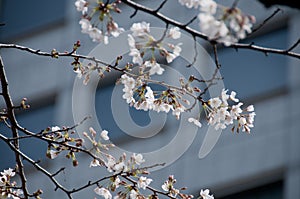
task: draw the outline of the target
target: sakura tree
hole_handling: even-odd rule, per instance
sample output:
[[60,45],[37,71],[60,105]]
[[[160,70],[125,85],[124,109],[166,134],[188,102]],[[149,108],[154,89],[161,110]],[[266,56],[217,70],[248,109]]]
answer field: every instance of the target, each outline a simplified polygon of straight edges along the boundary
[[[0,43],[0,49],[14,49],[41,56],[57,59],[72,58],[72,71],[87,86],[91,78],[95,73],[100,79],[112,71],[118,71],[120,75],[116,83],[122,88],[122,98],[129,106],[141,111],[153,111],[159,113],[171,113],[176,119],[180,119],[182,113],[188,113],[200,106],[205,113],[205,118],[201,119],[200,114],[190,116],[186,121],[201,129],[205,122],[217,132],[229,127],[234,132],[244,132],[249,134],[254,127],[255,112],[253,105],[244,106],[233,88],[223,88],[219,94],[215,96],[205,97],[209,89],[223,79],[219,72],[221,66],[218,59],[218,45],[226,48],[245,49],[269,54],[273,53],[300,59],[300,54],[293,51],[299,44],[300,39],[287,49],[278,49],[239,42],[253,32],[261,28],[278,13],[278,9],[261,24],[255,24],[255,17],[238,9],[238,0],[230,7],[223,6],[212,0],[179,0],[175,2],[181,5],[197,11],[197,16],[191,16],[190,21],[184,24],[164,15],[160,11],[165,5],[168,0],[157,3],[157,8],[153,9],[130,0],[102,1],[96,1],[76,0],[74,8],[83,15],[78,20],[81,31],[94,42],[109,45],[112,38],[116,38],[127,31],[113,17],[123,14],[119,4],[130,7],[135,10],[131,17],[135,16],[137,12],[143,12],[153,16],[165,23],[163,34],[158,37],[152,32],[151,24],[145,20],[140,22],[133,23],[130,29],[130,33],[126,35],[131,62],[124,65],[120,64],[123,57],[115,53],[115,59],[113,64],[101,60],[93,56],[80,54],[81,42],[76,41],[70,51],[60,52],[54,49],[50,53],[15,44]],[[147,161],[142,154],[123,154],[119,157],[112,155],[111,151],[114,146],[109,137],[111,133],[108,129],[97,133],[92,126],[82,132],[83,138],[75,135],[76,128],[89,119],[88,115],[79,122],[70,127],[47,127],[39,132],[33,132],[20,125],[15,116],[16,110],[31,109],[25,96],[18,105],[13,103],[6,74],[4,61],[0,60],[1,95],[4,101],[5,107],[1,109],[1,122],[6,126],[10,136],[0,133],[0,139],[4,141],[15,154],[16,166],[2,171],[0,177],[0,190],[1,198],[43,198],[43,192],[38,186],[35,192],[30,192],[23,164],[24,160],[51,180],[56,190],[61,190],[69,198],[73,198],[73,194],[93,186],[94,193],[107,199],[116,198],[181,198],[185,199],[194,198],[212,199],[214,198],[208,189],[203,189],[199,194],[194,196],[187,191],[185,187],[176,187],[176,174],[170,174],[169,179],[152,179],[148,169],[165,164],[163,162],[149,166],[144,166]],[[80,163],[77,158],[77,154],[82,153],[90,158],[90,167],[104,167],[107,171],[107,175],[95,181],[90,181],[82,186],[69,189],[62,185],[56,178],[64,169],[59,170],[53,173],[44,168],[41,163],[28,156],[19,146],[23,139],[37,139],[48,144],[46,156],[54,161],[59,156],[63,154],[72,161],[74,168]],[[165,76],[166,67],[159,62],[163,59],[165,63],[170,64],[183,54],[183,44],[179,41],[183,33],[189,35],[197,44],[197,39],[201,39],[213,48],[214,62],[213,72],[207,80],[193,73],[187,79],[181,78],[177,79],[179,86],[156,80],[153,76]],[[161,181],[161,187],[151,187],[152,181]],[[189,25],[198,20],[198,28],[194,29]],[[196,61],[187,66],[187,71]],[[197,61],[197,51],[193,58]],[[156,89],[157,85],[164,89]],[[26,136],[20,136],[21,131]]]

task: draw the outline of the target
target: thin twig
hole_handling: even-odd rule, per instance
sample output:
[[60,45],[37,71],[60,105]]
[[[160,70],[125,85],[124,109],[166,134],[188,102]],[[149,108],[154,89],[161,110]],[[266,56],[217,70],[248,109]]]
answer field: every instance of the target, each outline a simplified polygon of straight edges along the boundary
[[[107,63],[95,58],[95,57],[88,56],[77,54],[72,51],[73,52],[67,52],[61,53],[57,52],[56,56],[61,57],[68,57],[79,58],[92,61],[98,64],[101,64],[108,67],[118,71],[122,72],[125,70],[117,67],[117,63],[114,65]],[[51,57],[55,56],[53,54],[48,52],[44,52],[38,49],[38,50],[33,49],[28,47],[23,46],[14,44],[0,44],[0,49],[3,48],[11,48],[26,51],[30,53],[42,56]]]
[[260,29],[269,21],[280,11],[283,11],[279,8],[278,8],[268,17],[257,27],[252,30],[251,34],[252,34]]
[[297,42],[294,43],[291,47],[287,49],[287,51],[291,51],[295,48],[300,44],[300,39],[298,39]]
[[186,67],[190,67],[196,63],[198,55],[197,45],[197,41],[195,36],[193,36],[194,42],[194,52],[195,54],[194,55],[193,62],[187,65]]
[[159,12],[168,0],[164,0],[155,11],[158,12]]

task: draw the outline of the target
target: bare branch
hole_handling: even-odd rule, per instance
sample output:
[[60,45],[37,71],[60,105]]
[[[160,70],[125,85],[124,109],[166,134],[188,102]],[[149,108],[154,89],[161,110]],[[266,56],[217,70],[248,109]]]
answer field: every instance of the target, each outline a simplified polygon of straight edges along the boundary
[[287,50],[287,51],[291,51],[295,48],[300,44],[300,39],[298,39],[297,42],[296,42],[288,49]]
[[[2,88],[2,92],[4,100],[6,105],[7,111],[7,117],[10,121],[11,125],[12,136],[15,137],[19,137],[18,130],[16,127],[18,124],[16,120],[15,114],[14,111],[14,107],[9,91],[8,83],[5,72],[4,66],[1,55],[0,57],[0,79]],[[27,188],[27,180],[25,175],[23,163],[21,159],[20,154],[15,151],[15,157],[18,168],[18,173],[21,179],[22,184],[22,188],[25,198],[27,199],[29,194]],[[18,151],[19,148],[19,140],[14,140],[13,145]]]
[[[72,198],[68,192],[68,190],[55,179],[53,174],[49,173],[47,170],[40,166],[37,162],[33,160],[17,148],[11,143],[9,141],[4,135],[0,134],[0,138],[8,144],[8,145],[11,149],[13,151],[16,153],[28,162],[32,164],[36,169],[40,171],[44,174],[49,177],[49,179],[53,182],[56,187],[55,190],[59,189],[66,193],[69,197],[70,199]],[[27,191],[26,194],[24,193],[25,198],[28,198],[29,194]],[[23,188],[22,189],[24,192]]]
[[164,0],[155,11],[158,12],[159,12],[168,0]]
[[278,11],[283,11],[279,8],[277,8],[271,15],[262,22],[259,26],[252,30],[251,34],[252,34],[260,29],[269,21],[278,13],[280,12]]
[[[114,65],[107,63],[95,58],[95,57],[88,56],[77,54],[72,51],[73,52],[56,53],[55,56],[60,57],[68,57],[79,58],[92,61],[98,64],[101,64],[108,67],[118,71],[123,72],[124,70],[120,68],[117,67],[117,63]],[[29,52],[30,53],[35,54],[41,56],[52,57],[53,59],[53,53],[45,52],[42,51],[38,49],[38,50],[33,49],[28,47],[23,46],[14,44],[1,44],[0,42],[0,49],[3,48],[11,48]]]

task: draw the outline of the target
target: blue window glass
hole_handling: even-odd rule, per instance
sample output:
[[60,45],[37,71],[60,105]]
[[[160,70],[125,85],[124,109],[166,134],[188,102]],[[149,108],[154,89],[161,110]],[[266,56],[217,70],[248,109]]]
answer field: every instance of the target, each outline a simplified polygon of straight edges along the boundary
[[0,39],[5,40],[17,37],[18,36],[22,36],[25,34],[33,33],[37,30],[41,30],[49,25],[52,25],[59,22],[62,22],[66,14],[66,1],[64,0],[39,1],[35,0],[28,0],[24,1],[14,0],[0,0],[0,23],[5,23],[5,25],[0,27]]

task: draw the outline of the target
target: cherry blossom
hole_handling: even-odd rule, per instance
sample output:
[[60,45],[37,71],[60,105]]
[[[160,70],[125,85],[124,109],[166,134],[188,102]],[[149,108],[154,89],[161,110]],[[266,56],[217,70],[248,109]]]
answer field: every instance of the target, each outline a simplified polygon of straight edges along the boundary
[[90,167],[96,167],[101,166],[99,160],[95,159],[93,159],[90,164]]
[[15,174],[14,170],[10,168],[6,170],[5,169],[2,173],[1,171],[1,175],[9,177],[13,177]]
[[217,3],[215,1],[211,0],[199,0],[200,11],[207,13],[212,14],[212,15],[216,13],[217,9]]
[[194,8],[192,7],[197,8],[198,8],[200,1],[201,0],[179,0],[179,2],[180,4],[185,6],[189,8]]
[[[250,133],[250,130],[253,126],[254,118],[255,114],[253,105],[250,105],[244,110],[241,108],[243,104],[237,97],[236,99],[236,92],[232,91],[230,95],[226,94],[228,90],[222,89],[221,96],[209,99],[207,104],[203,105],[207,115],[208,124],[215,126],[215,130],[224,129],[229,125],[233,124],[232,130],[236,129],[238,133],[240,128],[244,131]],[[230,105],[229,100],[232,102],[237,104]],[[237,124],[235,124],[236,120]]]
[[103,130],[100,135],[101,135],[101,136],[105,141],[109,140],[108,131],[107,130]]
[[95,193],[99,195],[104,197],[106,199],[112,199],[112,196],[109,190],[103,187],[99,188],[101,187],[96,187],[94,190]]
[[[89,35],[93,42],[99,42],[97,43],[103,42],[104,44],[108,44],[108,36],[112,35],[113,37],[117,37],[121,34],[120,33],[124,32],[124,29],[120,27],[119,26],[113,19],[112,15],[109,13],[114,12],[120,13],[120,9],[118,7],[117,9],[117,4],[121,2],[119,1],[115,1],[117,2],[104,4],[103,5],[102,1],[98,1],[94,6],[92,2],[88,2],[84,0],[76,0],[75,4],[77,11],[83,12],[82,13],[82,19],[78,22],[81,26],[81,32]],[[96,23],[91,23],[94,22],[93,17],[94,17],[96,12],[99,12],[99,16],[97,20],[101,21],[100,22],[100,26],[98,22]],[[90,12],[88,12],[89,8],[90,5],[92,7]],[[100,27],[102,28],[98,28],[98,25]]]
[[93,42],[104,42],[104,44],[108,44],[108,37],[105,35],[103,35],[102,31],[99,29],[95,27],[93,27],[89,29],[88,32],[89,35]]
[[90,31],[92,27],[91,22],[90,24],[90,20],[84,18],[80,20],[79,23],[81,26],[81,32],[83,33],[87,33],[87,35]]
[[77,11],[81,11],[83,15],[84,14],[87,13],[88,10],[87,3],[85,0],[77,0],[75,3],[75,5],[77,9]]
[[145,35],[146,34],[150,33],[150,23],[142,22],[140,23],[133,23],[130,29],[132,31],[132,35],[135,37],[141,37]]
[[193,123],[200,128],[202,127],[202,125],[199,120],[198,120],[194,118],[188,118],[188,122]]
[[59,153],[60,152],[50,149],[52,150],[48,150],[47,153],[47,157],[51,159],[53,159],[57,157]]
[[[157,74],[161,75],[164,71],[156,61],[154,54],[153,54],[155,50],[159,51],[161,55],[165,56],[168,63],[171,63],[174,59],[180,55],[181,50],[180,46],[181,44],[164,43],[164,37],[158,40],[153,37],[150,33],[150,24],[145,22],[141,22],[139,23],[134,23],[131,27],[132,34],[128,34],[128,44],[130,48],[130,52],[129,55],[132,56],[132,62],[141,66],[144,63],[147,67],[151,67],[150,71],[150,75]],[[174,40],[180,38],[181,34],[178,27],[172,27],[167,35],[167,37],[174,39]],[[152,56],[150,62],[149,60],[143,61],[144,56],[147,52],[151,52]]]
[[51,128],[52,133],[53,132],[61,130],[60,127],[56,126],[52,127]]
[[201,188],[200,195],[203,199],[214,199],[213,195],[209,195],[209,191],[210,193],[209,189],[205,189],[204,192]]
[[140,65],[143,63],[143,58],[142,60],[141,54],[138,49],[134,48],[131,48],[130,51],[129,55],[133,57],[132,62]]
[[143,159],[143,155],[141,154],[139,154],[133,153],[132,158],[137,165],[139,165],[145,162],[145,159]]
[[179,39],[181,37],[181,33],[179,28],[177,27],[172,27],[171,29],[170,27],[169,34],[168,36],[172,38],[173,39]]
[[189,8],[200,8],[200,12],[198,16],[200,30],[209,37],[209,39],[224,43],[224,45],[228,46],[237,41],[245,38],[247,33],[251,33],[252,32],[251,28],[255,22],[255,18],[253,16],[249,16],[242,13],[238,8],[232,7],[223,7],[217,11],[219,6],[214,0],[179,0],[179,3]]
[[130,192],[130,196],[129,194],[130,199],[136,199],[138,195],[138,194],[133,188]]
[[164,71],[164,70],[157,62],[153,60],[154,61],[147,61],[143,64],[147,67],[150,67],[149,74],[150,75],[159,74],[157,75],[162,75]]
[[145,176],[141,176],[137,182],[138,189],[139,188],[141,188],[145,190],[148,185],[152,182],[152,179],[144,177]]

